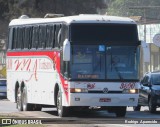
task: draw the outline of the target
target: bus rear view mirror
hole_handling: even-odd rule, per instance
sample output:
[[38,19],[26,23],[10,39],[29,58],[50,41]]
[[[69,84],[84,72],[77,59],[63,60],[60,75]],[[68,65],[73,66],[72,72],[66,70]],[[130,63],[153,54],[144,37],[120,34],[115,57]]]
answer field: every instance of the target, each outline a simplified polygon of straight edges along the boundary
[[64,43],[63,44],[63,61],[70,61],[70,41],[69,43],[68,39],[65,39]]

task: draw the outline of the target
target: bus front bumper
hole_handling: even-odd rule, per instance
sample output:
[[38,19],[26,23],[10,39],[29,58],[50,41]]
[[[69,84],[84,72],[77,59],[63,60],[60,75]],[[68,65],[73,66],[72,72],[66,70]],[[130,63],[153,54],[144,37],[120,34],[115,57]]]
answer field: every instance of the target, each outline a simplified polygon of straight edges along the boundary
[[137,106],[139,94],[95,94],[79,93],[71,93],[70,96],[69,106]]

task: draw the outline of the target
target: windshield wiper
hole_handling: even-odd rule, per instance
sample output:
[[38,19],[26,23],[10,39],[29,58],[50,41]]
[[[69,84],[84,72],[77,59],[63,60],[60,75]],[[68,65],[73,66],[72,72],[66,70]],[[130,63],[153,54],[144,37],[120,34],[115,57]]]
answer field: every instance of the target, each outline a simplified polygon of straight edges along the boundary
[[123,78],[117,67],[114,65],[113,65],[120,79],[123,80]]
[[112,72],[112,67],[114,67],[114,68],[117,73],[117,74],[122,81],[123,79],[123,78],[116,65],[118,64],[116,63],[120,60],[119,59],[119,58],[115,56],[116,59],[118,59],[118,60],[116,60],[114,59],[113,61],[113,57],[111,52],[111,70]]

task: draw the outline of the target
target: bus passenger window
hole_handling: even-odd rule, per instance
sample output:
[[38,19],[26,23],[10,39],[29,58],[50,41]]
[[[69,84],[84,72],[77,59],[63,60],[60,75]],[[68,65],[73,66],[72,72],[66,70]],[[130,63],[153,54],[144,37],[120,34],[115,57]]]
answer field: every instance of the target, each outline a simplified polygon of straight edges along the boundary
[[41,25],[39,29],[39,41],[38,48],[41,48],[42,49],[46,47],[46,25]]
[[55,33],[55,47],[59,47],[60,46],[59,41],[59,37],[58,39],[59,32],[61,28],[61,24],[57,24],[56,26]]
[[46,48],[53,48],[54,46],[53,47],[54,43],[54,25],[48,25],[47,28],[46,33],[47,31],[46,36]]
[[63,46],[63,43],[66,38],[68,38],[68,29],[66,25],[64,23],[61,28],[61,33],[59,45],[62,46]]
[[22,42],[21,49],[24,49],[24,43],[25,39],[24,41],[25,37],[25,27],[22,27]]
[[30,48],[37,48],[39,40],[39,26],[35,26],[34,28],[33,26],[32,39],[32,47]]
[[29,49],[29,27],[26,27],[25,30],[24,43],[24,49]]
[[23,39],[22,41],[22,34],[23,36],[22,32],[23,32],[21,27],[20,27],[16,30],[18,30],[17,33],[18,31],[17,42],[16,49],[21,49],[22,47],[21,48],[23,41],[22,43]]
[[16,49],[17,37],[17,28],[15,28],[17,27],[13,28],[13,38],[12,49]]
[[32,44],[33,32],[33,27],[31,25],[29,28],[29,37],[28,42],[29,40],[28,44],[29,42],[28,46],[28,49],[31,49],[32,48]]
[[58,34],[57,38],[58,44],[59,47],[61,43],[62,38],[61,40],[62,36],[61,33],[62,35],[62,28],[60,28]]
[[57,47],[56,46],[56,25],[54,25],[52,33],[53,38],[52,47],[53,48]]

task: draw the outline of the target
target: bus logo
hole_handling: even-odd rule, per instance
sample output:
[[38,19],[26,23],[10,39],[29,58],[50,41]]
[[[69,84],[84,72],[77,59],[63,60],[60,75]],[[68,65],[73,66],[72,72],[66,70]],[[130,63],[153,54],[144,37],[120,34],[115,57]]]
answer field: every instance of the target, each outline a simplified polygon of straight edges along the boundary
[[95,87],[95,83],[91,84],[93,83],[89,83],[88,85],[87,83],[87,88],[90,89],[94,89]]
[[108,93],[108,88],[104,88],[103,91],[103,93]]

